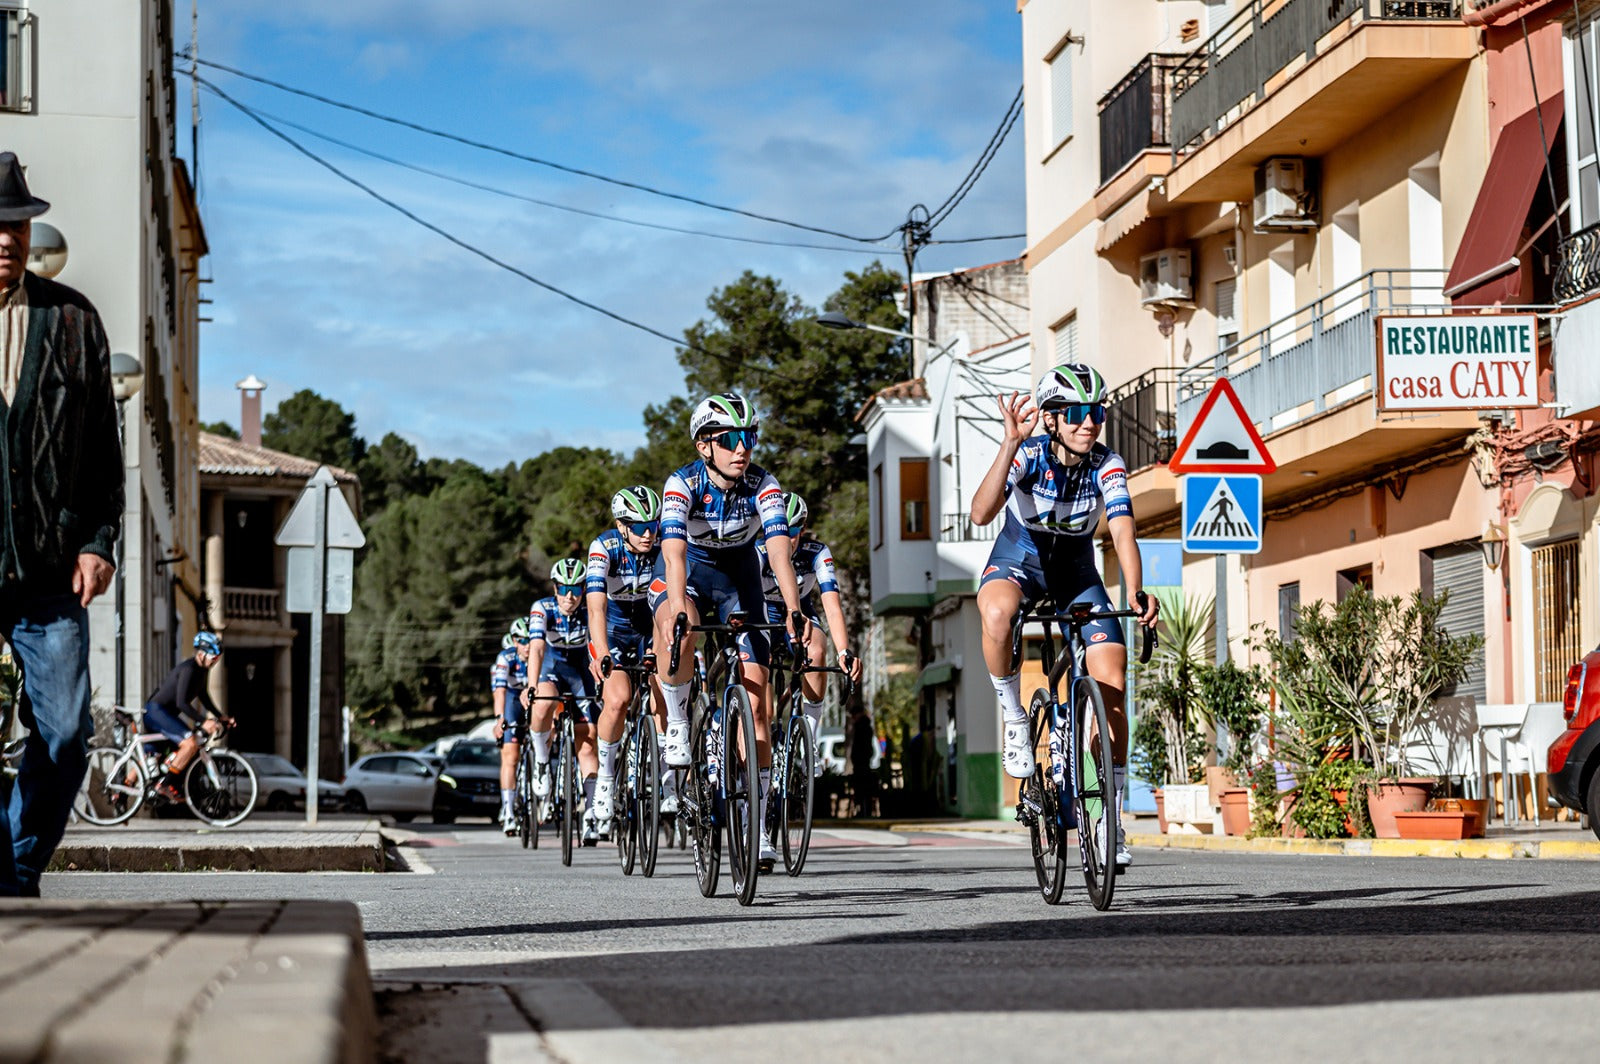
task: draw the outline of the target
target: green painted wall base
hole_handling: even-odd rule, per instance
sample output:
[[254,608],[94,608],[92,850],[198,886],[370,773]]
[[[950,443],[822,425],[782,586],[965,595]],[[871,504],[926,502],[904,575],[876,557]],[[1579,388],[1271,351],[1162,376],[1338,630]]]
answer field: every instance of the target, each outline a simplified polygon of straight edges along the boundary
[[1002,815],[1001,756],[999,752],[988,752],[969,754],[962,752],[958,763],[960,816],[976,819],[995,819]]

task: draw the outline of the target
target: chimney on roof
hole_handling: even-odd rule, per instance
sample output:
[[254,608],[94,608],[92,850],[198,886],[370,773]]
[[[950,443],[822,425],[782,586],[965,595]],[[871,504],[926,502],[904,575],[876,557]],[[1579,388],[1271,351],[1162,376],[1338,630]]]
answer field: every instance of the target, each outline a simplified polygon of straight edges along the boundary
[[241,393],[241,417],[240,432],[241,442],[253,446],[261,446],[262,439],[261,402],[261,393],[267,385],[252,374],[245,379],[236,383],[236,387]]

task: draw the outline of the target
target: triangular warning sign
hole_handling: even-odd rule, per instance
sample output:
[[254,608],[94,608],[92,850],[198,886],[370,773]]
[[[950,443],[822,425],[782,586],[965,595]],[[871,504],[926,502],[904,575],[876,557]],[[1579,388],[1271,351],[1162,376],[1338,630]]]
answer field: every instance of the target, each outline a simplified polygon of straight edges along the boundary
[[1169,463],[1169,469],[1175,473],[1272,473],[1277,467],[1227,378],[1218,378],[1203,402],[1197,415]]
[[1220,477],[1205,503],[1195,516],[1186,533],[1186,539],[1215,542],[1236,541],[1253,541],[1259,538],[1259,531],[1252,526],[1250,513],[1242,506],[1227,477]]

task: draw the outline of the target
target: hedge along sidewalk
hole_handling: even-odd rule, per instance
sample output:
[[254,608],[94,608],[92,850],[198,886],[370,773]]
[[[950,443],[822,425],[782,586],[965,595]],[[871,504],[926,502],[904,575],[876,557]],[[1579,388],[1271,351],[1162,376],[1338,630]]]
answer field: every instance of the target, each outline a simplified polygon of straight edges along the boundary
[[231,828],[210,829],[189,820],[136,820],[116,827],[71,826],[54,855],[48,871],[151,872],[205,871],[301,872],[318,871],[384,871],[384,846],[377,819],[363,819],[323,821],[314,827],[288,820],[248,820]]
[[1414,857],[1504,859],[1530,858],[1600,860],[1600,839],[1531,839],[1526,837],[1494,839],[1431,840],[1387,839],[1317,839],[1255,838],[1209,835],[1169,835],[1127,832],[1128,845],[1139,848],[1282,854],[1300,854],[1375,857]]

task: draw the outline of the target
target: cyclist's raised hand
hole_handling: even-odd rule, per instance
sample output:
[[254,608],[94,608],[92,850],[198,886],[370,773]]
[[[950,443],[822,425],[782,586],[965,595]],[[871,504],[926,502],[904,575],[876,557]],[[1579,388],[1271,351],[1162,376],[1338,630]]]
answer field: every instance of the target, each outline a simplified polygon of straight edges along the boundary
[[1039,412],[1033,404],[1032,396],[1027,393],[1014,391],[1008,396],[1003,394],[997,397],[997,401],[1004,425],[1005,438],[1009,442],[1019,442],[1031,436],[1039,420]]

